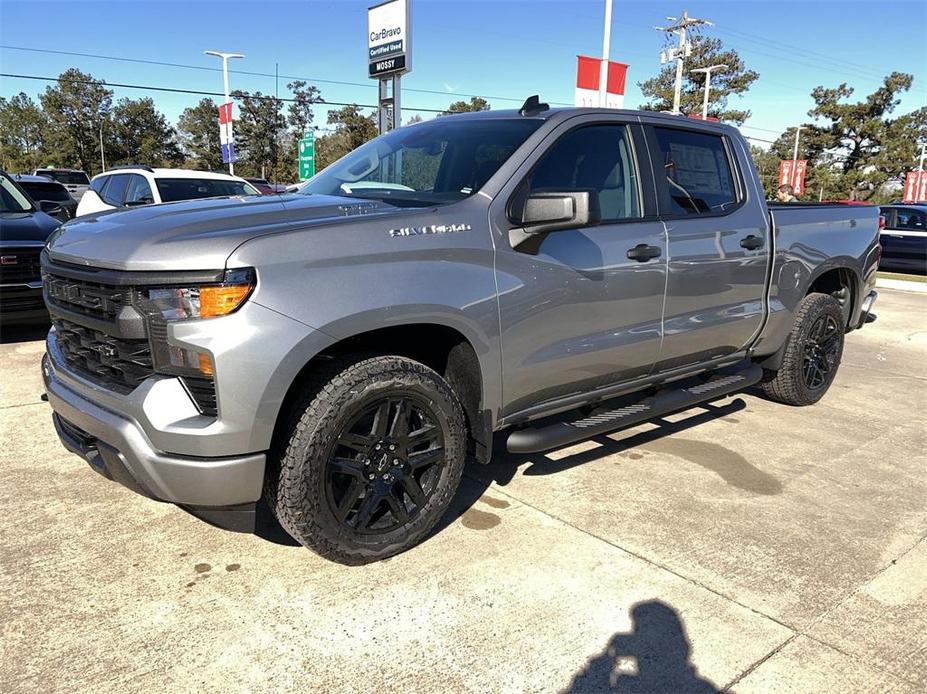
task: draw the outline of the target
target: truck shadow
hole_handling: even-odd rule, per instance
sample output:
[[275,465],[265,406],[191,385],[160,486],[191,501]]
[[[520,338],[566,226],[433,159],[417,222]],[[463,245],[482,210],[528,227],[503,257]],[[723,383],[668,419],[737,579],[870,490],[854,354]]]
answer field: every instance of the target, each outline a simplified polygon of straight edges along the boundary
[[480,499],[488,500],[484,495],[492,483],[505,488],[522,468],[523,476],[541,476],[561,473],[576,467],[614,455],[636,460],[649,453],[668,454],[704,468],[716,474],[727,484],[750,493],[764,496],[779,494],[783,488],[779,480],[753,465],[741,455],[716,443],[679,438],[680,433],[714,420],[722,420],[746,408],[745,400],[736,398],[721,405],[706,403],[695,408],[698,412],[678,421],[659,419],[649,422],[657,426],[617,441],[605,435],[588,439],[598,445],[561,456],[555,452],[521,455],[506,452],[504,435],[495,438],[493,460],[485,466],[472,460],[468,462],[460,488],[450,508],[432,533],[436,534],[466,515],[464,520],[488,525],[490,513],[472,508]]
[[718,687],[707,679],[699,676],[696,668],[690,661],[691,647],[679,614],[673,607],[660,600],[650,600],[633,605],[631,612],[632,625],[629,632],[616,632],[602,650],[589,658],[584,666],[574,675],[570,684],[564,691],[570,694],[610,691],[649,693],[682,692],[698,694],[719,693]]

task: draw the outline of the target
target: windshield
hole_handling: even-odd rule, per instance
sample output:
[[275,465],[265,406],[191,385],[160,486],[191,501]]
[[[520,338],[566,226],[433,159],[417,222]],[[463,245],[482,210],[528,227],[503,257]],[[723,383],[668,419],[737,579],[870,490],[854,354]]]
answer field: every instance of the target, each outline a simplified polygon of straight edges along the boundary
[[28,212],[32,210],[33,206],[31,202],[15,185],[6,175],[0,174],[0,213],[15,213]]
[[159,178],[155,180],[163,203],[170,202],[215,197],[250,195],[259,195],[258,191],[252,186],[242,181],[215,179],[176,178]]
[[398,206],[429,206],[453,203],[477,192],[498,169],[540,124],[541,120],[521,118],[474,120],[446,120],[439,118],[430,122],[396,130],[372,140],[325,169],[298,191],[303,194],[322,194],[381,199]]
[[45,176],[63,184],[76,185],[89,185],[89,180],[85,172],[77,171],[49,170],[37,170],[36,175]]

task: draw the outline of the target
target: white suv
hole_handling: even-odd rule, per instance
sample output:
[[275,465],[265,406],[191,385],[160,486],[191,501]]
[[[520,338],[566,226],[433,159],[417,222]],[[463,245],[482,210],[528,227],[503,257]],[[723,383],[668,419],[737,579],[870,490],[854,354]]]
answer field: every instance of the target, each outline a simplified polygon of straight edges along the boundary
[[91,180],[89,189],[82,197],[78,206],[76,216],[133,206],[215,197],[246,195],[260,195],[259,191],[243,179],[226,174],[182,169],[156,168],[141,166],[114,167],[96,176]]

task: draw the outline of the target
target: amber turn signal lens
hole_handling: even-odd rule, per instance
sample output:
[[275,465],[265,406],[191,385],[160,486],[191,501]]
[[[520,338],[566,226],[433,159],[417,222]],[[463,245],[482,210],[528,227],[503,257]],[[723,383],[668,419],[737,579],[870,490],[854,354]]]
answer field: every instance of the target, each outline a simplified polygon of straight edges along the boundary
[[237,285],[204,286],[200,288],[200,309],[199,314],[201,318],[227,315],[237,309],[247,297],[251,289],[251,284],[235,284]]
[[197,353],[199,370],[204,376],[214,376],[214,369],[212,361],[209,355],[202,353]]

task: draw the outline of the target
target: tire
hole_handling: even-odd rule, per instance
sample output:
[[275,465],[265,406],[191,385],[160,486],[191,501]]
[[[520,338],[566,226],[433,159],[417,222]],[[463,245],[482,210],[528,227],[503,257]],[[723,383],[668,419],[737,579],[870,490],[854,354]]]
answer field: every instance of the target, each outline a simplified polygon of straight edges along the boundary
[[318,372],[291,411],[289,422],[270,462],[265,487],[265,498],[283,528],[304,546],[326,558],[343,564],[358,565],[384,559],[409,549],[429,533],[448,508],[459,484],[465,462],[466,430],[463,411],[457,396],[440,375],[416,361],[396,356],[378,356],[334,361]]
[[805,297],[799,305],[792,330],[788,337],[782,365],[777,371],[767,371],[760,387],[769,398],[789,405],[802,406],[814,404],[827,392],[838,370],[843,351],[845,331],[844,310],[836,299],[827,294],[813,293]]

